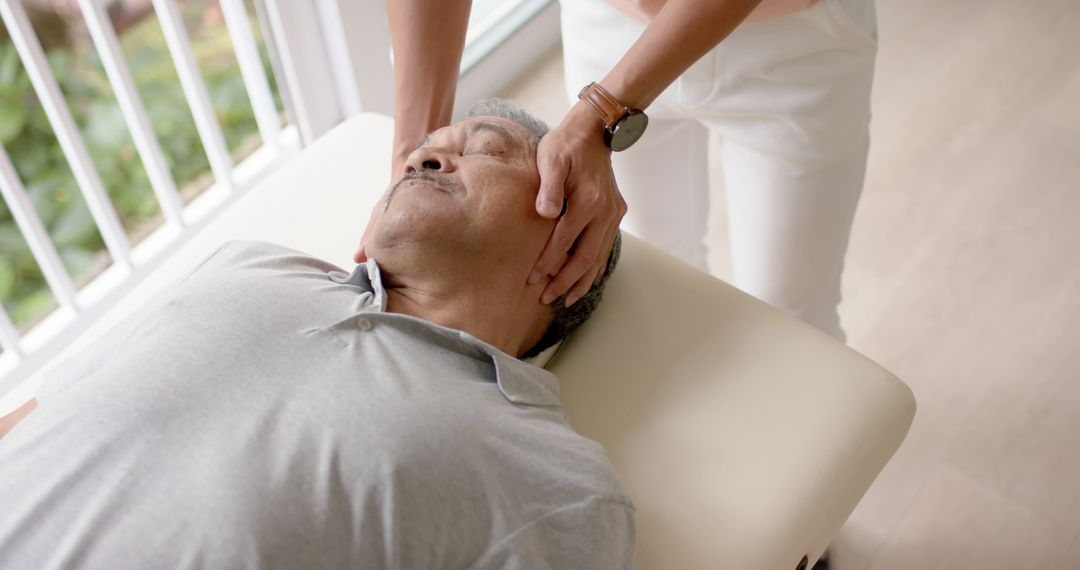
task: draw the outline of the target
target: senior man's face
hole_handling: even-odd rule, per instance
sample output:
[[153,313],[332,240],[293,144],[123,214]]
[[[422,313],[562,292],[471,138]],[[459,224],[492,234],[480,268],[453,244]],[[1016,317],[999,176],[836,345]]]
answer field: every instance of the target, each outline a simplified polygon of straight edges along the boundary
[[497,264],[512,259],[530,268],[546,243],[556,222],[537,215],[534,205],[540,182],[531,135],[527,129],[511,121],[496,117],[480,116],[461,121],[430,134],[410,156],[400,179],[393,187],[384,205],[385,209],[370,239],[368,250],[378,260],[380,250],[404,243],[429,243],[442,249],[452,247],[462,254],[478,253]]

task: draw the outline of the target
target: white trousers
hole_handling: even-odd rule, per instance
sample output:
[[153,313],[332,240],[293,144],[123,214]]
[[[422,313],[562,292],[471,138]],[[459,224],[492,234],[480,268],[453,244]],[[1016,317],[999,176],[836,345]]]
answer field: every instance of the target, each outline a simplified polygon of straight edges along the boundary
[[[852,221],[864,179],[869,140],[870,95],[876,49],[876,28],[872,0],[822,0],[807,10],[765,22],[741,26],[682,75],[647,110],[651,120],[644,136],[629,150],[612,155],[617,181],[630,209],[621,227],[695,266],[707,271],[705,238],[709,208],[707,145],[710,130],[719,136],[735,286],[841,339],[845,338],[839,322],[840,279]],[[605,77],[645,28],[602,0],[562,0],[562,26],[567,92],[573,101],[582,86]]]

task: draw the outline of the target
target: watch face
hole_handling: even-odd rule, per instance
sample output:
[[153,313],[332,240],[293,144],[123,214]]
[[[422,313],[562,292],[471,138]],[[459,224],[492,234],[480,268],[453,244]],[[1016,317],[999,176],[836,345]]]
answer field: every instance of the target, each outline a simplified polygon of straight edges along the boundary
[[637,111],[631,111],[620,120],[615,126],[611,135],[611,141],[610,146],[613,151],[620,151],[630,147],[633,144],[641,137],[645,130],[648,122],[648,118],[643,112]]

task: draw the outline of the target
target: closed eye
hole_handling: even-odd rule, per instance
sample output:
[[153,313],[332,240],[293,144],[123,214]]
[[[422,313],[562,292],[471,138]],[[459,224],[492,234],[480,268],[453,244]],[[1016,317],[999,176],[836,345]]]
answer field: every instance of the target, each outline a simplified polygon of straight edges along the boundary
[[485,146],[479,146],[477,147],[471,147],[466,149],[465,154],[470,155],[482,155],[498,157],[502,157],[504,153],[501,149]]

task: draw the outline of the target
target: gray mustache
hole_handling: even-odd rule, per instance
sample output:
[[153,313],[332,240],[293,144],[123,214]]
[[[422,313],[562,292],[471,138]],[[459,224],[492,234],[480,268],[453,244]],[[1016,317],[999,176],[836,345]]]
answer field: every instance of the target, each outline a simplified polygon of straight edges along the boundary
[[388,207],[390,202],[393,198],[401,185],[408,181],[416,179],[424,180],[435,184],[444,190],[451,193],[460,191],[460,185],[444,177],[423,171],[414,171],[403,176],[392,188],[384,203],[384,212]]
[[410,180],[419,179],[431,182],[448,191],[456,191],[460,189],[458,184],[442,176],[423,171],[415,171],[405,175],[395,186],[394,190],[402,184]]

